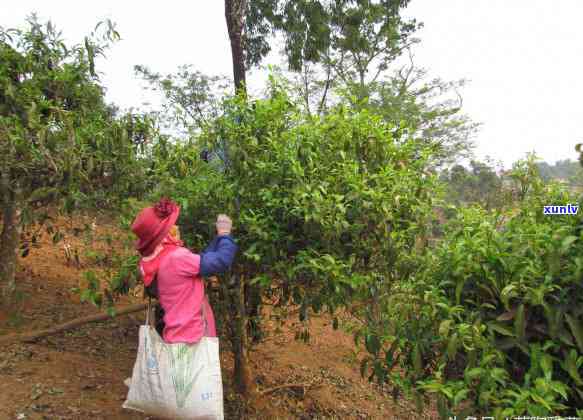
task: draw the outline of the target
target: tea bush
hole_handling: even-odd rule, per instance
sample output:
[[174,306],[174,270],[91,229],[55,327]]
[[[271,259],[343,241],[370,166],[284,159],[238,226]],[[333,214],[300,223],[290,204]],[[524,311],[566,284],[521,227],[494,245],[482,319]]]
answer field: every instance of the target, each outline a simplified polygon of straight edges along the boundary
[[[382,312],[376,302],[389,291],[392,283],[414,271],[417,239],[429,229],[434,195],[438,190],[436,176],[425,172],[431,149],[406,135],[406,124],[398,128],[363,110],[359,112],[338,107],[322,118],[310,118],[301,113],[274,80],[269,98],[253,101],[236,98],[225,102],[223,115],[203,130],[197,144],[189,153],[198,154],[203,146],[216,156],[207,164],[200,161],[189,166],[189,175],[162,181],[157,194],[174,196],[184,207],[180,221],[184,238],[196,249],[200,249],[212,236],[212,223],[218,212],[226,212],[234,217],[235,234],[241,248],[234,268],[240,280],[246,284],[248,310],[253,326],[251,333],[258,338],[260,296],[267,293],[283,307],[290,302],[298,306],[301,320],[306,320],[310,309],[315,311],[328,310],[332,313],[340,306],[350,307],[354,302],[367,301],[375,312],[370,318],[370,324],[381,328]],[[309,330],[300,332],[304,340],[309,338]]]
[[457,217],[447,226],[443,240],[433,251],[425,254],[421,269],[407,281],[397,284],[386,305],[389,334],[377,338],[385,350],[371,358],[377,368],[373,375],[389,381],[419,397],[424,392],[436,394],[441,415],[475,415],[477,411],[485,415],[508,416],[525,414],[536,415],[582,415],[583,399],[582,365],[583,361],[583,226],[580,215],[547,216],[543,214],[543,205],[577,204],[575,198],[555,185],[545,187],[532,169],[533,162],[523,162],[514,170],[514,176],[520,183],[521,199],[507,212],[488,212],[479,207],[459,209]]

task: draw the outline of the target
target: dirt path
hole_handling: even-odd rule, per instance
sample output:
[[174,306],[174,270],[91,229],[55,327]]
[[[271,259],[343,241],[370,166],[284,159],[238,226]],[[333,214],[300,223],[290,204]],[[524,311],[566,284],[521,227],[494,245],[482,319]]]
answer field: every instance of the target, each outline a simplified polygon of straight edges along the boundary
[[[0,419],[144,419],[148,417],[120,408],[128,391],[122,381],[130,375],[137,348],[139,326],[143,321],[143,314],[135,314],[99,324],[87,325],[69,333],[52,336],[33,344],[4,346],[0,354]],[[316,317],[312,319],[310,344],[294,340],[293,321],[287,322],[278,334],[270,336],[253,350],[251,359],[258,388],[263,389],[288,383],[310,383],[314,385],[306,390],[287,388],[276,391],[244,408],[231,386],[233,363],[229,352],[222,351],[222,360],[226,415],[228,419],[261,419],[284,418],[311,419],[388,419],[429,418],[413,411],[410,404],[395,402],[385,393],[361,378],[353,353],[354,346],[349,335],[332,329],[328,317]],[[78,286],[83,270],[67,265],[62,247],[53,245],[49,237],[42,237],[39,248],[32,249],[28,257],[22,259],[18,278],[20,302],[16,313],[0,315],[0,334],[5,334],[43,328],[78,317],[95,313],[97,308],[79,302],[79,296],[70,290]],[[136,303],[139,299],[126,298],[122,303]]]

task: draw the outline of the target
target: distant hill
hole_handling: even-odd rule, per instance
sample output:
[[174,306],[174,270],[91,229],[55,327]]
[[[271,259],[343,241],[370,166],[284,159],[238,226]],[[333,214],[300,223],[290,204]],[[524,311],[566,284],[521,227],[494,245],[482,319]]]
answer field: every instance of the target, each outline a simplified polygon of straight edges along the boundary
[[568,159],[566,160],[559,160],[553,165],[551,165],[546,162],[537,163],[542,179],[546,181],[557,180],[569,185],[575,186],[579,186],[583,185],[583,168],[578,161],[573,161]]

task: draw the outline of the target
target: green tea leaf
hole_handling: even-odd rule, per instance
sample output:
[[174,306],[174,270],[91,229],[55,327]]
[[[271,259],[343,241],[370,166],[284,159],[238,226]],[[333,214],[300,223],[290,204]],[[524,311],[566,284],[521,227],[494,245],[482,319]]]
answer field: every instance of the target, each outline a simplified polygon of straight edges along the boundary
[[466,371],[465,376],[466,380],[471,381],[476,378],[477,378],[483,374],[484,373],[484,369],[482,368],[473,368]]
[[453,333],[448,341],[447,352],[448,359],[452,361],[455,360],[458,348],[458,337],[457,333]]
[[379,337],[373,334],[368,334],[365,338],[365,346],[368,352],[374,355],[378,354],[378,353],[380,349],[380,342]]
[[450,327],[453,322],[452,320],[446,320],[442,321],[439,327],[439,333],[442,339],[443,337],[443,339],[447,338],[449,333]]
[[454,407],[455,407],[459,405],[467,396],[469,392],[469,390],[467,389],[460,389],[456,394],[454,398],[454,403],[453,401]]
[[515,319],[514,323],[515,333],[519,341],[524,341],[525,337],[526,324],[525,317],[525,307],[522,303],[518,308]]
[[577,319],[576,319],[569,314],[565,315],[566,320],[577,343],[580,352],[583,353],[583,324]]
[[572,236],[572,235],[565,238],[564,238],[561,244],[561,249],[562,253],[566,252],[571,245],[578,239],[576,236]]
[[583,385],[583,381],[580,376],[578,369],[577,362],[577,352],[573,348],[567,355],[565,359],[563,364],[564,368],[575,382],[579,386]]
[[488,328],[498,333],[507,336],[514,337],[517,335],[510,330],[510,329],[503,325],[499,323],[493,321],[488,323],[487,324]]
[[419,375],[423,374],[422,373],[422,366],[423,368],[422,361],[422,357],[420,347],[418,343],[416,343],[413,352],[413,363],[414,371]]
[[458,304],[458,306],[461,302],[461,297],[463,289],[465,285],[465,279],[463,280],[458,280],[458,282],[456,286],[455,294],[456,298],[456,304]]

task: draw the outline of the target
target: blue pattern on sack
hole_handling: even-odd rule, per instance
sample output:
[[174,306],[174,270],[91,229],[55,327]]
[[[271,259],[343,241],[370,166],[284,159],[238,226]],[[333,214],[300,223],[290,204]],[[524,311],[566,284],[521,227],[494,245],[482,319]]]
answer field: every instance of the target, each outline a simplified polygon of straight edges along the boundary
[[157,370],[158,368],[158,364],[156,360],[153,356],[150,356],[147,361],[147,365],[148,369],[153,370]]
[[157,360],[154,354],[153,355],[151,340],[146,335],[145,341],[146,355],[147,353],[146,365],[148,370],[150,374],[158,374],[159,372],[159,365]]

